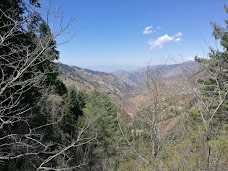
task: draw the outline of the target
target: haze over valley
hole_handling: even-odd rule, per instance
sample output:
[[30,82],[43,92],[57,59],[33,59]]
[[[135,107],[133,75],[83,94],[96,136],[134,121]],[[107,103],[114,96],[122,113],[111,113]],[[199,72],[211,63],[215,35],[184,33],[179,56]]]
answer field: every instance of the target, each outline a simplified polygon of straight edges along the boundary
[[0,171],[180,171],[227,171],[228,158],[228,9],[226,0],[212,1],[199,1],[163,0],[159,1],[143,0],[101,0],[97,1],[73,0],[64,1],[18,0],[0,0]]

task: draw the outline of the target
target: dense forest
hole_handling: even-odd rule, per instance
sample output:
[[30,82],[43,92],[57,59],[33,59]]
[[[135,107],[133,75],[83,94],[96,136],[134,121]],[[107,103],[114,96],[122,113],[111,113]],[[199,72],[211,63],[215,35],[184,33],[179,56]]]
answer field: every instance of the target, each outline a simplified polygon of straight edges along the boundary
[[[129,117],[130,114],[124,106],[125,102],[113,100],[108,93],[102,92],[95,89],[90,91],[80,90],[75,85],[66,85],[60,75],[61,73],[57,61],[60,53],[57,49],[56,38],[64,33],[71,21],[64,27],[61,22],[57,28],[52,28],[52,23],[59,19],[44,19],[38,11],[42,7],[38,0],[1,0],[0,5],[0,171],[7,171],[90,171],[119,171],[166,170],[170,171],[177,170],[222,170],[227,170],[228,158],[228,41],[228,19],[225,20],[226,27],[220,27],[215,23],[211,23],[214,30],[212,34],[216,40],[219,40],[223,51],[211,48],[207,59],[198,57],[194,58],[200,65],[200,70],[188,79],[195,79],[194,86],[194,92],[186,103],[182,104],[184,117],[180,117],[180,112],[176,109],[165,106],[163,97],[167,94],[164,88],[160,70],[153,73],[147,70],[145,80],[145,86],[150,97],[148,105],[142,106],[136,111],[134,117]],[[169,129],[164,131],[163,126],[169,118],[181,118]],[[174,102],[176,97],[172,96],[167,101]],[[50,16],[58,17],[55,13],[50,13]],[[228,9],[225,5],[226,14]]]

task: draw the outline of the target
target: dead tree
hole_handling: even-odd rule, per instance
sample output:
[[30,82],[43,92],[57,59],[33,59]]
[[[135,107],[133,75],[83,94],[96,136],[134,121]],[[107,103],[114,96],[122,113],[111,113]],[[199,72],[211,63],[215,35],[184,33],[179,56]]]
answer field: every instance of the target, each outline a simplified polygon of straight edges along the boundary
[[[197,58],[197,60],[201,61],[202,65],[202,70],[197,81],[198,84],[195,87],[195,93],[198,99],[196,105],[198,110],[200,114],[201,119],[205,129],[205,137],[206,149],[205,169],[210,169],[210,165],[213,160],[211,157],[212,150],[211,145],[211,140],[215,138],[220,134],[220,130],[224,122],[227,122],[227,116],[226,112],[227,108],[228,93],[227,78],[228,78],[226,66],[227,61],[223,61],[223,56],[224,54],[216,50],[211,50],[210,55],[217,55],[216,59],[210,61],[206,59],[201,59]],[[213,61],[213,64],[209,63]]]
[[144,126],[146,130],[145,131],[148,135],[149,136],[152,143],[153,143],[153,147],[152,156],[156,158],[159,153],[159,151],[161,144],[161,129],[160,125],[159,125],[161,121],[162,101],[163,96],[165,92],[164,91],[164,83],[163,83],[161,78],[162,66],[158,67],[154,72],[152,72],[150,66],[148,66],[146,72],[145,83],[150,97],[149,108],[145,111],[140,112],[139,119],[146,126]]
[[[37,17],[40,17],[35,8],[29,4],[23,3],[26,7],[26,11],[24,15],[21,19],[17,18],[15,9],[6,9],[0,6],[0,62],[1,60],[0,67],[0,165],[4,165],[4,163],[25,158],[28,160],[35,158],[36,162],[33,162],[31,170],[71,170],[78,169],[86,163],[84,163],[71,167],[67,165],[72,156],[68,156],[68,151],[74,148],[82,146],[90,142],[96,138],[96,134],[92,137],[85,137],[84,134],[90,125],[92,123],[88,123],[78,131],[76,138],[66,145],[50,142],[45,142],[43,129],[48,126],[58,124],[64,116],[64,112],[60,112],[61,114],[56,121],[51,121],[37,126],[30,122],[39,114],[34,106],[40,103],[40,97],[33,102],[30,101],[26,102],[25,95],[29,92],[35,90],[42,95],[47,94],[48,88],[46,82],[50,73],[50,70],[45,65],[47,61],[54,62],[53,55],[51,52],[56,46],[55,39],[65,33],[73,19],[65,26],[62,25],[62,16],[59,20],[58,10],[53,12],[49,6],[47,10],[47,18],[45,23],[50,26],[49,29],[49,34],[41,36],[35,36],[34,44],[12,43],[12,40],[28,31],[25,26],[32,20]],[[51,164],[57,157],[62,156],[63,163],[66,163],[62,167]],[[58,28],[54,27],[56,20],[59,22]],[[52,70],[51,72],[57,73],[59,70]],[[3,22],[4,18],[8,22]],[[7,2],[11,3],[11,1],[3,1]],[[53,20],[49,20],[51,16]],[[7,48],[7,51],[2,50]]]

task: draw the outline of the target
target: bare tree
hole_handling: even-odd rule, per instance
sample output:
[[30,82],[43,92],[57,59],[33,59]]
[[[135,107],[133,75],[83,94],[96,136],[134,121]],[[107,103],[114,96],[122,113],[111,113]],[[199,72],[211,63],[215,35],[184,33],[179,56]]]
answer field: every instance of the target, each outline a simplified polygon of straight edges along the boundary
[[[166,65],[164,64],[152,69],[149,64],[145,72],[145,84],[144,88],[146,92],[145,98],[147,99],[147,103],[142,108],[138,108],[138,112],[134,118],[137,123],[138,121],[141,128],[139,129],[143,130],[144,137],[148,137],[143,140],[145,144],[150,147],[144,150],[152,149],[150,153],[150,157],[148,159],[148,152],[146,155],[139,151],[135,148],[134,150],[139,157],[148,163],[155,161],[153,160],[161,155],[161,147],[167,144],[172,143],[173,139],[178,136],[184,124],[187,119],[186,115],[180,111],[175,102],[175,98],[178,98],[181,93],[183,86],[185,86],[185,83],[177,87],[181,87],[181,90],[180,90],[174,86],[180,83],[177,82],[177,76],[179,81],[184,81],[180,78],[181,73],[173,78],[169,78],[163,77],[165,70]],[[169,121],[175,124],[168,125]],[[180,68],[186,69],[184,66],[180,67]],[[184,104],[180,107],[184,109]]]
[[[96,134],[91,137],[85,137],[84,134],[90,125],[90,121],[78,131],[76,137],[67,144],[63,144],[45,141],[44,140],[44,129],[52,125],[56,125],[60,123],[65,114],[61,109],[60,114],[55,121],[50,120],[48,123],[36,125],[30,121],[34,120],[39,113],[35,107],[41,103],[40,98],[36,99],[32,102],[28,100],[28,103],[25,102],[26,93],[36,90],[41,95],[47,94],[48,89],[46,82],[49,77],[50,72],[54,73],[58,73],[58,70],[50,70],[46,65],[48,60],[53,64],[56,55],[52,50],[56,47],[55,39],[59,36],[65,33],[71,23],[74,19],[70,20],[64,27],[62,24],[62,17],[59,18],[58,13],[59,9],[53,12],[50,7],[48,7],[47,14],[47,19],[45,23],[51,26],[48,34],[34,36],[34,44],[18,43],[11,43],[15,38],[30,30],[26,30],[26,25],[36,18],[40,17],[35,8],[29,4],[23,3],[21,4],[27,7],[25,15],[18,19],[16,9],[12,8],[6,9],[0,3],[0,52],[0,110],[0,165],[24,158],[28,160],[35,158],[36,161],[31,161],[32,170],[80,170],[81,167],[86,164],[86,159],[81,163],[77,163],[76,166],[69,167],[68,163],[72,158],[68,152],[73,148],[77,148],[90,142],[96,138]],[[61,157],[63,167],[53,165],[53,161],[61,156]],[[58,30],[54,28],[57,19],[59,22]],[[53,17],[51,21],[49,16]],[[7,1],[6,2],[11,3],[11,1]],[[3,19],[7,20],[6,23]]]
[[222,129],[222,122],[226,122],[227,118],[226,114],[226,109],[228,93],[227,81],[228,75],[227,76],[226,62],[221,60],[223,59],[223,54],[217,51],[212,50],[212,54],[214,52],[218,59],[213,59],[213,61],[216,65],[207,64],[202,65],[202,70],[197,81],[198,83],[195,88],[195,93],[198,99],[196,105],[198,110],[200,114],[201,119],[205,129],[205,139],[204,139],[206,146],[206,156],[205,154],[206,159],[205,164],[206,169],[210,169],[211,163],[216,160],[211,158],[212,149],[210,144],[212,139],[216,137],[220,134],[220,129]]
[[146,72],[146,76],[145,80],[146,86],[150,95],[150,101],[149,108],[145,111],[141,111],[139,117],[140,121],[144,123],[145,125],[145,129],[146,133],[150,138],[151,142],[153,143],[153,147],[152,156],[155,157],[158,155],[161,144],[161,127],[159,127],[161,120],[162,103],[162,99],[164,96],[164,84],[161,79],[162,66],[157,69],[155,70],[157,71],[151,72],[150,64],[147,68]]

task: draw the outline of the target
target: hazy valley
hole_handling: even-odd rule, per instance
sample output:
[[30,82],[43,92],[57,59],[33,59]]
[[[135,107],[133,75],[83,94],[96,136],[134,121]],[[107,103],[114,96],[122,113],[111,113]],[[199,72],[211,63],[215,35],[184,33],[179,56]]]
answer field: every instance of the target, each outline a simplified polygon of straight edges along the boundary
[[[207,3],[199,1],[151,1],[147,0],[137,1],[108,1],[104,0],[87,2],[82,0],[65,2],[32,0],[0,0],[0,7],[0,171],[183,171],[227,171],[228,157],[228,18],[222,26],[217,24],[223,21],[224,14],[228,15],[228,8],[225,4],[222,12],[223,1],[212,1]],[[186,61],[181,63],[160,63],[165,58],[174,61]],[[156,65],[141,67],[147,60]],[[78,14],[76,19],[71,14]],[[83,68],[77,66],[91,66]]]
[[199,63],[190,61],[179,64],[161,65],[151,66],[131,71],[126,71],[122,70],[109,73],[80,68],[75,66],[69,66],[64,64],[60,64],[60,77],[63,82],[68,86],[73,86],[79,90],[90,91],[95,89],[107,94],[117,100],[125,101],[129,101],[129,105],[137,107],[138,106],[143,105],[147,102],[150,95],[149,91],[146,86],[147,76],[147,72],[149,71],[152,77],[159,72],[159,77],[162,81],[164,85],[164,90],[167,94],[166,95],[167,97],[184,95],[193,94],[193,87],[196,80],[196,75],[200,68]]
[[[149,107],[151,104],[151,99],[153,95],[148,88],[147,85],[152,80],[147,80],[148,70],[150,73],[150,77],[155,77],[159,72],[159,80],[162,85],[161,91],[162,93],[159,97],[162,101],[162,107],[164,122],[167,122],[163,129],[166,132],[172,129],[180,119],[184,119],[187,117],[185,111],[186,105],[194,98],[194,87],[196,82],[197,74],[200,69],[199,63],[190,61],[179,64],[163,65],[151,66],[131,71],[116,71],[111,73],[107,73],[98,71],[94,71],[73,66],[69,66],[64,64],[60,64],[60,77],[65,85],[74,87],[78,90],[89,92],[93,90],[97,90],[110,96],[112,100],[123,112],[122,114],[129,120],[132,116],[128,116],[128,112],[136,116],[139,109]],[[179,113],[178,115],[174,114],[177,112]],[[168,112],[168,115],[164,114]]]

